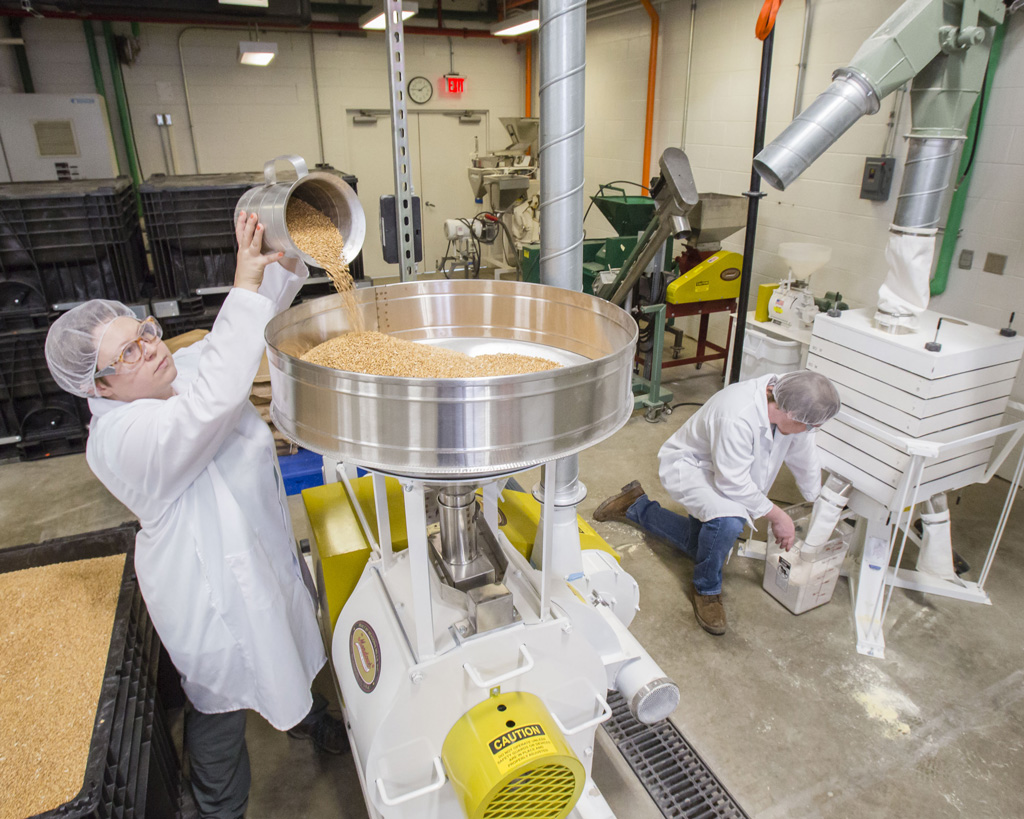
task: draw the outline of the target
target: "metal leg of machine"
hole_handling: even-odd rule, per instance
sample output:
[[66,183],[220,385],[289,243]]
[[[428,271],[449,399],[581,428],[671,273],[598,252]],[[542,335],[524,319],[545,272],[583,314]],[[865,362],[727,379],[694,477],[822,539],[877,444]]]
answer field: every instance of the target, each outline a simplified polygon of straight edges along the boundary
[[673,394],[661,388],[661,377],[664,351],[665,321],[666,307],[664,303],[643,306],[642,312],[650,316],[651,331],[650,349],[643,358],[644,376],[633,376],[634,409],[645,409],[645,419],[650,422],[656,422],[662,413],[671,414],[670,404]]

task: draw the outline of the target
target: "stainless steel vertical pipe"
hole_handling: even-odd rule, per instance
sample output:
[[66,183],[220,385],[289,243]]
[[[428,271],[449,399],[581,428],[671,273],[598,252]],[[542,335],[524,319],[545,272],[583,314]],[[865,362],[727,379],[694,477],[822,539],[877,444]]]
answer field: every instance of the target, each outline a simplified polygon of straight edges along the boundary
[[[540,168],[540,213],[541,235],[540,281],[544,284],[582,292],[584,172],[586,0],[540,0],[539,56],[540,66],[539,100],[540,114],[539,164]],[[586,496],[586,489],[578,479],[578,458],[574,455],[557,461],[555,471],[555,504],[560,510],[557,518],[571,519],[571,526],[556,526],[557,531],[578,535],[575,519],[575,506]],[[555,570],[569,575],[580,569],[578,542],[574,555],[571,549],[561,550],[555,557]],[[543,498],[543,483],[539,494]]]
[[586,0],[541,0],[539,37],[540,59],[540,138],[539,142],[541,247],[540,280],[544,284],[582,291],[584,124]]

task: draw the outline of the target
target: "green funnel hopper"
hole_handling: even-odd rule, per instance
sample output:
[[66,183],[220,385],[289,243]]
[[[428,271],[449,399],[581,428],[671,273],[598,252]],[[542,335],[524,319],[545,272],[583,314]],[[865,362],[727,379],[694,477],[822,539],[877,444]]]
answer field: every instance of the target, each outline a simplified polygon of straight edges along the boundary
[[655,212],[655,200],[646,196],[610,195],[599,194],[592,197],[594,203],[612,226],[618,236],[635,236],[645,230]]

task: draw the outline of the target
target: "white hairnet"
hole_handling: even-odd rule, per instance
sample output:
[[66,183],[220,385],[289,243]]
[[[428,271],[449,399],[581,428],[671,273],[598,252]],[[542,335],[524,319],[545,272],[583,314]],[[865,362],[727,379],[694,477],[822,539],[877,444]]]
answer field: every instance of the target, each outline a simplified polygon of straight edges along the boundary
[[94,380],[100,344],[104,333],[112,321],[120,317],[136,318],[134,313],[126,306],[116,301],[94,299],[78,306],[61,315],[50,328],[45,341],[45,355],[48,367],[55,381],[63,390],[81,397],[92,397],[96,396]]
[[825,423],[838,413],[841,408],[840,396],[834,384],[824,375],[805,369],[780,376],[773,389],[773,397],[779,409],[785,412],[795,421],[812,426],[819,426]]

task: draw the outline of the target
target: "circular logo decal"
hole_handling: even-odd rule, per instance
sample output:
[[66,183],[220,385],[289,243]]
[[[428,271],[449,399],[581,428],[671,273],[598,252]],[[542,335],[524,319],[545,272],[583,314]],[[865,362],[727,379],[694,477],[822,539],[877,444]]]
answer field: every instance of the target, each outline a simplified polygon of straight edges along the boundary
[[729,268],[720,274],[721,279],[725,281],[731,281],[737,279],[741,275],[741,271],[736,268]]
[[379,642],[374,630],[367,622],[361,620],[354,623],[350,633],[350,656],[352,667],[356,681],[362,691],[369,693],[373,691],[377,685],[380,677],[381,656]]

